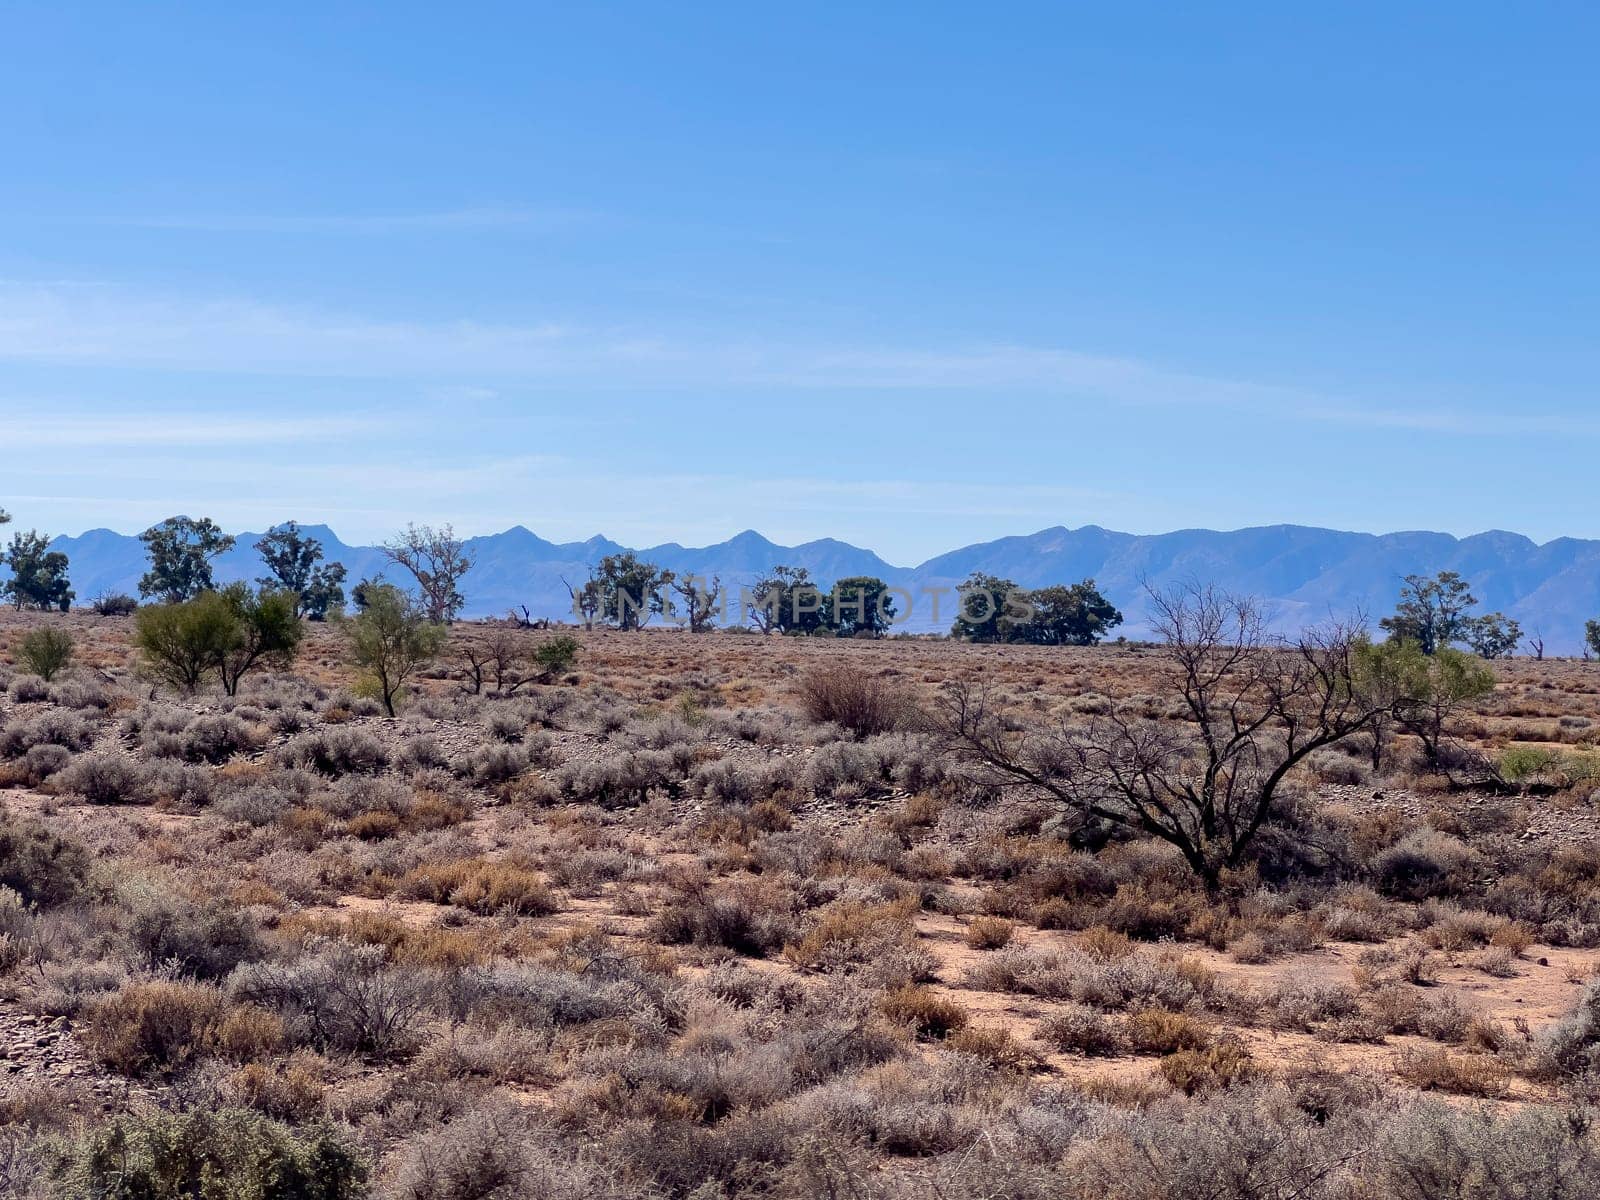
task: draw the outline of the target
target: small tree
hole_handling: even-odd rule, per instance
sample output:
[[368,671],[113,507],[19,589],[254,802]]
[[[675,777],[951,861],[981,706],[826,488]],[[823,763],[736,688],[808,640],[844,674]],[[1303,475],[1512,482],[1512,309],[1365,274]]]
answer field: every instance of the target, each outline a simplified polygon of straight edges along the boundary
[[1478,603],[1466,581],[1455,571],[1443,571],[1431,579],[1416,574],[1406,575],[1396,613],[1379,623],[1393,638],[1412,642],[1426,655],[1432,655],[1437,649],[1465,640],[1470,620],[1469,611]]
[[0,561],[9,566],[13,577],[0,585],[0,596],[9,597],[17,609],[68,610],[75,595],[68,581],[68,558],[63,552],[48,550],[49,538],[35,531],[14,533],[7,553],[0,555]]
[[669,613],[693,633],[704,632],[715,627],[716,619],[721,614],[722,588],[720,577],[713,575],[709,581],[700,576],[691,574],[672,580],[669,585],[671,592],[682,600],[681,608],[675,601],[669,604]]
[[[1443,750],[1453,718],[1465,705],[1493,693],[1496,681],[1492,669],[1476,657],[1450,647],[1440,647],[1429,657],[1413,642],[1392,639],[1380,645],[1365,643],[1357,647],[1357,689],[1371,702],[1383,707],[1396,725],[1419,740],[1428,767],[1439,770],[1443,763]],[[1379,723],[1379,733],[1387,729],[1387,721]],[[1382,750],[1375,748],[1375,766]]]
[[91,610],[98,616],[123,617],[131,615],[138,609],[138,602],[134,597],[106,589],[95,596],[91,602]]
[[957,614],[950,631],[951,638],[981,643],[992,643],[1004,640],[1009,607],[1014,598],[1025,594],[1013,580],[975,571],[957,590],[958,598]]
[[407,680],[434,660],[445,644],[447,633],[443,625],[430,620],[428,614],[398,588],[387,584],[372,584],[366,588],[366,606],[358,615],[344,622],[346,641],[353,662],[366,672],[375,693],[391,718],[396,715],[395,700]]
[[1122,623],[1123,616],[1099,591],[1093,578],[1068,586],[1058,585],[1029,591],[1024,598],[1031,611],[1027,617],[1003,625],[1005,640],[1047,645],[1089,646],[1098,643],[1107,631]]
[[1058,802],[1082,818],[1141,831],[1174,845],[1209,889],[1218,887],[1225,871],[1244,866],[1250,846],[1275,809],[1286,778],[1307,756],[1368,727],[1384,701],[1370,698],[1355,686],[1355,650],[1359,637],[1353,623],[1309,631],[1290,643],[1268,639],[1257,604],[1210,589],[1190,588],[1166,594],[1151,593],[1154,619],[1187,721],[1152,720],[1133,707],[1118,707],[1084,724],[1069,721],[1056,728],[1018,730],[1011,715],[997,710],[988,692],[967,683],[949,685],[934,720],[953,746],[990,775],[992,782]]
[[640,559],[632,550],[604,557],[591,575],[591,583],[597,585],[600,616],[622,630],[639,630],[653,617],[667,608],[667,588],[675,578],[673,572]]
[[219,591],[207,591],[187,602],[146,607],[137,610],[135,641],[147,669],[158,678],[190,693],[215,674],[227,695],[236,695],[243,678],[265,665],[289,666],[304,632],[296,613],[293,593],[265,588],[255,591],[241,581]]
[[343,585],[347,572],[343,564],[323,562],[324,552],[319,540],[304,535],[296,522],[291,521],[274,529],[254,544],[271,575],[257,580],[262,586],[290,591],[296,597],[296,615],[315,621],[323,621],[331,610],[342,610],[345,600]]
[[146,546],[151,568],[139,580],[141,597],[156,597],[166,603],[182,603],[214,588],[211,560],[235,546],[235,539],[208,518],[196,520],[184,516],[172,517],[139,535]]
[[141,607],[136,613],[134,642],[147,672],[183,692],[193,692],[219,668],[219,664],[239,638],[239,620],[233,605],[216,591],[206,591],[188,601]]
[[1600,620],[1588,620],[1585,625],[1585,648],[1588,653],[1595,656],[1600,656]]
[[236,695],[241,681],[250,672],[267,665],[288,668],[305,631],[297,612],[297,594],[284,589],[262,588],[254,592],[244,583],[235,583],[218,593],[232,611],[236,624],[235,634],[217,658],[217,669],[226,695]]
[[48,626],[32,630],[22,638],[17,651],[20,662],[31,672],[48,682],[70,663],[74,649],[74,640],[68,632]]
[[459,590],[460,581],[473,565],[473,558],[466,550],[464,542],[455,536],[451,524],[438,527],[412,525],[381,548],[386,557],[409,572],[417,583],[423,613],[430,622],[450,624],[466,601]]
[[763,634],[799,632],[810,633],[821,626],[822,594],[810,577],[807,568],[777,565],[768,576],[756,582],[750,590],[756,604],[746,610],[745,618]]
[[859,634],[880,635],[892,626],[896,613],[895,602],[885,581],[874,577],[849,577],[837,581],[831,592],[823,596],[819,623],[842,638]]
[[567,582],[563,576],[562,583],[568,590],[573,614],[579,618],[586,630],[592,629],[602,610],[603,602],[601,583],[591,572],[591,578],[577,587]]
[[1472,618],[1467,621],[1463,633],[1464,639],[1476,654],[1485,659],[1496,659],[1511,656],[1522,638],[1522,631],[1520,623],[1498,612]]

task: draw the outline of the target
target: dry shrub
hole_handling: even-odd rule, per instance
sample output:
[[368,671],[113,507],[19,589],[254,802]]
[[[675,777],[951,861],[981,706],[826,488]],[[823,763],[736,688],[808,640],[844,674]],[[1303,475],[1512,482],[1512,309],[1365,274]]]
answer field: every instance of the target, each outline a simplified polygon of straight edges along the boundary
[[899,723],[904,705],[888,681],[863,674],[856,666],[841,662],[814,668],[802,677],[799,684],[799,695],[803,709],[813,721],[833,723],[860,737],[889,732]]
[[964,1029],[969,1023],[969,1015],[964,1007],[924,986],[906,985],[887,992],[879,1002],[880,1011],[892,1022],[911,1027],[919,1038],[942,1039],[957,1031]]
[[1405,1050],[1396,1060],[1395,1071],[1402,1080],[1422,1090],[1486,1098],[1504,1097],[1509,1087],[1509,1073],[1505,1066],[1493,1058],[1477,1055],[1457,1055],[1441,1048],[1426,1047]]
[[1381,892],[1400,899],[1417,900],[1459,893],[1469,885],[1481,859],[1478,853],[1453,836],[1430,829],[1422,829],[1408,834],[1393,846],[1377,855],[1371,863],[1372,877]]
[[84,1043],[97,1059],[110,1068],[127,1075],[170,1074],[206,1053],[217,1053],[241,1062],[274,1053],[284,1041],[284,1024],[275,1015],[251,1004],[231,1004],[220,991],[205,985],[163,981],[130,984],[94,1008],[83,1030]]
[[1109,1057],[1117,1055],[1121,1051],[1123,1043],[1117,1025],[1105,1015],[1086,1005],[1069,1003],[1046,1019],[1039,1028],[1038,1038],[1062,1053]]
[[1408,941],[1396,947],[1383,946],[1363,951],[1358,957],[1352,975],[1357,985],[1363,988],[1376,988],[1398,980],[1419,986],[1428,986],[1438,981],[1439,958],[1420,942]]
[[302,1124],[323,1114],[326,1089],[320,1059],[306,1052],[296,1052],[285,1065],[247,1062],[223,1080],[222,1091],[232,1101],[275,1118]]
[[1595,1075],[1600,1069],[1600,980],[1593,980],[1587,984],[1573,1011],[1545,1031],[1540,1041],[1537,1052],[1540,1074],[1548,1078],[1571,1080]]
[[144,803],[150,796],[148,771],[143,764],[112,753],[96,753],[79,758],[51,778],[52,789],[59,793],[77,794],[94,804]]
[[497,948],[494,939],[483,930],[412,924],[382,913],[355,912],[346,918],[320,915],[290,914],[279,923],[278,930],[286,940],[298,942],[310,937],[338,937],[355,944],[380,946],[387,950],[390,961],[397,964],[430,967],[458,968],[490,961]]
[[371,810],[352,817],[345,823],[345,832],[350,836],[367,841],[383,840],[394,836],[402,830],[402,822],[399,816],[391,812],[380,810]]
[[662,943],[725,947],[741,955],[760,958],[784,945],[795,933],[791,902],[772,889],[756,887],[721,889],[702,884],[683,888],[663,905],[649,925],[649,935]]
[[903,900],[881,903],[841,901],[827,907],[800,940],[786,945],[783,952],[785,959],[804,969],[827,970],[865,961],[889,944],[909,942],[916,936],[910,919],[920,906],[914,896]]
[[444,863],[420,865],[407,873],[400,882],[399,891],[404,896],[440,904],[449,903],[482,915],[507,914],[521,916],[547,916],[559,910],[559,904],[546,883],[537,873],[508,863],[473,859],[463,859]]
[[283,1016],[295,1041],[321,1048],[378,1057],[404,1053],[414,1046],[418,1026],[434,995],[434,980],[416,968],[390,965],[382,948],[327,941],[293,962],[280,964],[258,963],[243,967],[230,978],[230,987],[240,998],[267,1007]]
[[995,950],[1003,948],[1011,942],[1015,932],[1015,926],[1011,921],[991,916],[978,916],[973,919],[967,928],[966,941],[970,948],[982,950]]
[[1086,954],[1098,960],[1109,961],[1129,956],[1137,952],[1134,943],[1126,934],[1098,925],[1086,929],[1074,940],[1074,944]]
[[1256,1078],[1259,1073],[1246,1047],[1235,1039],[1225,1039],[1204,1050],[1181,1050],[1162,1058],[1158,1068],[1163,1078],[1173,1087],[1186,1095],[1213,1092]]
[[1107,960],[1093,957],[1076,948],[1057,951],[1035,951],[1012,946],[980,960],[965,974],[964,985],[981,990],[1018,992],[1052,1000],[1070,1000],[1109,1010],[1131,1010],[1153,1006],[1182,1011],[1220,1001],[1225,995],[1214,974],[1197,960],[1170,953],[1154,956],[1138,953]]
[[1008,1029],[990,1026],[973,1026],[969,1025],[951,1034],[944,1043],[950,1050],[978,1058],[996,1067],[1014,1071],[1033,1071],[1043,1068],[1045,1062],[1037,1052],[1017,1040]]
[[1395,1200],[1499,1200],[1503,1197],[1553,1198],[1600,1195],[1600,1146],[1587,1113],[1554,1106],[1529,1105],[1505,1114],[1482,1105],[1467,1106],[1434,1101],[1412,1104],[1382,1122],[1366,1168],[1367,1195]]
[[415,831],[427,831],[443,829],[462,823],[471,816],[471,808],[464,800],[435,791],[424,789],[418,791],[411,806],[402,816],[404,828]]
[[1471,956],[1468,962],[1472,967],[1496,978],[1511,978],[1517,975],[1514,953],[1507,947],[1490,947]]
[[1523,923],[1516,921],[1507,921],[1495,929],[1490,938],[1490,946],[1507,949],[1514,958],[1520,958],[1536,940],[1534,933]]
[[1128,1041],[1137,1052],[1167,1055],[1178,1051],[1203,1050],[1211,1046],[1212,1036],[1210,1028],[1192,1016],[1160,1008],[1147,1008],[1134,1013],[1127,1020],[1125,1026]]

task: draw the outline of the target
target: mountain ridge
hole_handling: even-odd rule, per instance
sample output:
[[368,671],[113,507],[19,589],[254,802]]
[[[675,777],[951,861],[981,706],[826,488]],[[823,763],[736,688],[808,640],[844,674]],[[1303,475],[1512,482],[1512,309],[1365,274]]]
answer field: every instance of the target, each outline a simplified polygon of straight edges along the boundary
[[[1198,580],[1263,598],[1273,626],[1287,633],[1333,614],[1365,613],[1372,619],[1391,611],[1405,574],[1457,570],[1471,582],[1484,610],[1502,610],[1545,639],[1551,653],[1578,653],[1585,621],[1600,614],[1600,541],[1563,536],[1541,544],[1513,531],[1489,530],[1463,537],[1421,529],[1377,534],[1280,523],[1232,530],[1186,529],[1157,534],[1130,534],[1095,525],[1058,526],[961,546],[910,566],[894,565],[871,550],[828,537],[786,547],[749,528],[707,547],[669,542],[637,549],[640,555],[676,571],[721,576],[736,607],[739,591],[779,563],[806,567],[823,585],[851,575],[874,575],[913,594],[907,632],[941,632],[948,627],[952,600],[946,592],[934,621],[931,589],[952,589],[976,571],[1008,578],[1027,588],[1092,578],[1128,618],[1121,631],[1134,638],[1149,632],[1144,589]],[[628,548],[600,534],[577,542],[552,542],[520,524],[500,532],[465,539],[476,564],[463,581],[466,616],[498,615],[525,604],[534,615],[560,619],[570,614],[566,582],[578,582],[601,556]],[[99,528],[52,539],[51,547],[69,554],[73,584],[82,602],[103,591],[135,592],[146,558],[137,536]],[[381,573],[387,565],[379,547],[346,544],[324,523],[300,527],[323,543],[328,560],[344,563],[352,581]],[[215,564],[218,581],[253,580],[265,571],[252,545],[262,534],[246,531]]]

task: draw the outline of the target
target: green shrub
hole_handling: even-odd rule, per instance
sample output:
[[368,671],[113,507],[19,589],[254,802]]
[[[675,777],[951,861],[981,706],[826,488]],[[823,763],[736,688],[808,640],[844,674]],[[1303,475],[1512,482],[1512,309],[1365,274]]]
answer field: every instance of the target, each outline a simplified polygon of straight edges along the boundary
[[354,1200],[365,1195],[365,1168],[354,1152],[330,1128],[319,1126],[298,1130],[247,1109],[193,1110],[178,1113],[153,1111],[121,1116],[91,1129],[61,1148],[59,1161],[53,1173],[61,1196],[96,1200]]
[[138,602],[135,598],[124,593],[114,593],[106,592],[96,597],[91,604],[92,611],[99,616],[123,617],[131,615],[139,608]]
[[532,659],[546,678],[552,678],[567,672],[575,660],[580,647],[578,640],[570,635],[558,635],[543,642],[533,651]]
[[69,633],[49,626],[45,626],[31,631],[22,638],[17,651],[18,660],[31,672],[48,682],[71,662],[75,643]]
[[45,908],[70,900],[84,889],[91,861],[88,851],[80,844],[57,835],[37,822],[0,815],[0,885],[16,891],[27,903]]
[[265,589],[255,591],[240,582],[218,591],[205,591],[187,601],[142,608],[137,611],[135,641],[147,670],[159,679],[189,693],[213,676],[219,679],[228,695],[235,695],[244,676],[264,665],[288,666],[303,635],[303,627],[296,614],[296,597],[290,593]]
[[1500,756],[1499,768],[1505,779],[1512,782],[1520,782],[1536,776],[1551,774],[1563,768],[1564,756],[1560,751],[1545,747],[1529,745],[1513,745],[1506,748]]

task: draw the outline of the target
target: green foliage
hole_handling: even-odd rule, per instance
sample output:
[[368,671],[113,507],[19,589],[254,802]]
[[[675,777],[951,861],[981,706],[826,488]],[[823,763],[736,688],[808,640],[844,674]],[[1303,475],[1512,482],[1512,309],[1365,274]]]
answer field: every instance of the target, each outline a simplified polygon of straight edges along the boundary
[[167,603],[182,603],[214,587],[211,560],[234,546],[235,538],[225,534],[210,518],[194,519],[180,516],[171,518],[145,531],[139,538],[145,543],[151,566],[140,580],[140,594],[144,597],[156,597]]
[[8,552],[0,556],[0,560],[10,567],[13,577],[0,585],[0,595],[9,598],[17,609],[68,610],[75,595],[68,582],[68,557],[60,551],[48,551],[49,537],[34,531],[13,534]]
[[294,592],[264,588],[254,592],[244,583],[235,583],[219,593],[235,618],[235,634],[217,661],[217,669],[227,695],[236,695],[243,676],[263,665],[285,668],[291,663],[303,634],[303,626],[298,615],[298,597]]
[[134,597],[121,593],[103,592],[92,600],[91,607],[95,615],[119,617],[132,615],[138,609],[138,602]]
[[325,620],[330,611],[342,611],[345,601],[343,586],[347,571],[340,563],[323,563],[323,548],[317,539],[304,536],[296,522],[291,521],[271,531],[253,545],[271,574],[256,581],[264,587],[288,591],[296,597],[296,615],[315,621]]
[[723,606],[724,592],[720,577],[714,575],[709,579],[692,573],[674,578],[669,584],[670,592],[682,600],[681,606],[669,596],[666,612],[668,619],[688,628],[690,632],[699,633],[712,630],[724,614]]
[[1480,659],[1447,646],[1439,646],[1430,657],[1417,642],[1394,638],[1382,644],[1360,641],[1353,646],[1353,683],[1370,701],[1387,709],[1401,727],[1421,740],[1429,765],[1439,764],[1440,749],[1452,716],[1464,705],[1493,693],[1495,685],[1494,671]]
[[239,582],[221,591],[206,591],[188,601],[141,608],[136,615],[135,643],[148,670],[156,677],[184,691],[192,691],[214,674],[229,695],[236,694],[243,676],[263,665],[288,665],[304,631],[295,613],[295,595],[284,591],[254,590]]
[[958,611],[950,631],[951,638],[982,643],[1006,641],[1015,619],[1023,614],[1023,610],[1014,604],[1014,599],[1025,594],[1014,581],[976,571],[958,590]]
[[216,670],[218,662],[227,654],[238,633],[237,622],[232,606],[216,591],[205,591],[191,600],[144,607],[137,611],[134,644],[141,656],[145,669],[158,679],[186,692],[193,692]]
[[653,616],[661,613],[667,605],[667,588],[675,578],[673,572],[642,560],[632,550],[618,554],[605,556],[592,573],[590,584],[597,585],[600,617],[622,630],[641,629]]
[[1029,616],[1013,623],[1007,640],[1047,645],[1068,645],[1083,646],[1096,644],[1107,630],[1122,623],[1122,615],[1098,590],[1092,578],[1069,586],[1058,585],[1027,592],[1026,601],[1033,609]]
[[545,678],[552,678],[562,674],[569,670],[576,658],[580,645],[576,638],[569,635],[558,635],[540,643],[532,653],[532,660]]
[[31,672],[48,682],[70,663],[74,649],[74,640],[68,632],[47,626],[29,631],[22,639],[17,650],[18,660]]
[[1379,624],[1395,639],[1412,642],[1426,655],[1463,638],[1468,618],[1466,614],[1477,602],[1465,580],[1456,572],[1444,571],[1432,579],[1415,574],[1406,576],[1396,613]]
[[1506,748],[1500,755],[1499,764],[1501,773],[1507,781],[1518,782],[1538,776],[1545,775],[1561,770],[1566,758],[1560,751],[1551,748],[1528,745],[1514,745]]
[[354,1152],[329,1127],[319,1126],[298,1130],[248,1109],[193,1109],[183,1112],[147,1111],[115,1117],[60,1147],[54,1175],[60,1196],[98,1200],[352,1200],[365,1195],[365,1169]]
[[1498,612],[1469,619],[1463,631],[1463,638],[1476,654],[1485,659],[1495,659],[1511,656],[1523,637],[1520,623]]
[[1600,620],[1588,620],[1585,625],[1585,641],[1588,652],[1592,655],[1600,657]]
[[887,583],[874,577],[848,577],[837,581],[833,589],[821,598],[820,625],[842,638],[859,634],[880,635],[893,625],[896,612],[894,599]]
[[0,812],[0,885],[18,893],[26,903],[46,908],[71,900],[84,889],[91,864],[90,855],[84,846],[57,834],[38,822]]
[[395,701],[406,680],[433,660],[443,648],[448,634],[442,625],[434,622],[399,588],[385,584],[368,584],[364,589],[365,608],[355,617],[344,622],[345,636],[352,661],[366,672],[366,681],[391,718],[395,715]]
[[1058,585],[1026,591],[1012,581],[976,572],[959,590],[961,602],[950,636],[972,641],[1024,643],[1044,645],[1095,645],[1108,630],[1122,623],[1122,614],[1100,593],[1093,578],[1071,585]]
[[821,627],[821,593],[805,568],[780,565],[775,567],[769,576],[757,582],[750,591],[755,602],[746,610],[746,617],[761,632],[787,634],[795,632],[810,633]]

